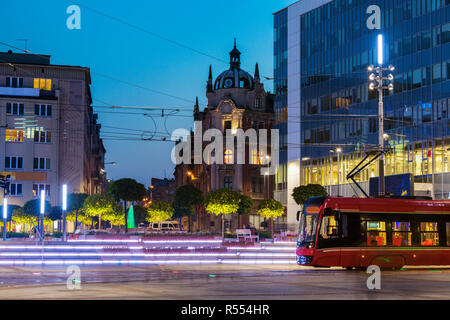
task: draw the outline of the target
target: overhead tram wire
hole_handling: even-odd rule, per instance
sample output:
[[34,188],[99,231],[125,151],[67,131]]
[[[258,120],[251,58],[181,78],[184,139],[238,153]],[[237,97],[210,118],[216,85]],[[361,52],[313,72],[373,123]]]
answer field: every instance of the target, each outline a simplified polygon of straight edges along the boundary
[[[90,70],[90,73],[110,80],[128,85],[134,87],[151,92],[169,97],[175,99],[191,103],[194,105],[195,101],[160,91],[127,81],[120,79],[114,77]],[[0,44],[38,57],[44,58],[44,56],[22,49],[4,42],[0,41]],[[22,70],[31,74],[31,73],[13,63],[8,62],[3,60],[0,60],[9,65]]]
[[180,47],[191,51],[201,55],[215,60],[224,63],[228,64],[228,62],[224,60],[206,53],[174,40],[170,39],[166,37],[151,31],[145,29],[141,27],[128,22],[122,19],[112,16],[101,11],[77,2],[70,0],[66,0],[69,2],[89,10],[94,12],[99,15],[103,16],[107,18],[128,26],[132,28],[152,36],[168,42],[175,45]]

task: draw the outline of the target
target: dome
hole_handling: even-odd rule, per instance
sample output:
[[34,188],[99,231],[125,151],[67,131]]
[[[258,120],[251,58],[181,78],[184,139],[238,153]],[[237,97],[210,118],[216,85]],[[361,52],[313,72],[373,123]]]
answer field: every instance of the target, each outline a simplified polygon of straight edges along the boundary
[[252,76],[247,72],[241,69],[240,68],[240,53],[236,46],[236,40],[234,46],[234,47],[230,53],[230,68],[219,75],[216,79],[214,85],[214,90],[221,89],[235,88],[254,89],[254,80]]
[[214,90],[220,89],[237,88],[253,89],[254,80],[252,76],[247,72],[239,68],[231,68],[225,71],[219,75],[215,81]]

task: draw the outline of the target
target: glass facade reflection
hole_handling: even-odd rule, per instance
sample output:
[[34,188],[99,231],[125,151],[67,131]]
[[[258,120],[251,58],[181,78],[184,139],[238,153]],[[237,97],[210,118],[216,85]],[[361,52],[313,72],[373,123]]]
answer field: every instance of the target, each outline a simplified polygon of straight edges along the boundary
[[274,88],[275,92],[274,107],[276,115],[276,122],[274,126],[275,129],[279,129],[279,142],[280,150],[279,161],[280,165],[275,176],[275,198],[285,204],[286,200],[284,195],[287,187],[287,48],[287,10],[282,10],[274,15]]
[[[344,182],[346,174],[362,160],[365,151],[376,148],[378,143],[378,99],[376,91],[369,91],[367,66],[377,63],[376,38],[379,33],[383,33],[385,65],[394,65],[394,90],[384,92],[385,131],[389,136],[387,143],[388,152],[385,157],[385,175],[413,173],[415,182],[442,184],[434,189],[435,198],[448,198],[450,190],[445,187],[446,182],[450,185],[449,165],[450,151],[450,0],[334,0],[300,16],[300,102],[301,114],[296,120],[289,117],[289,121],[299,122],[301,130],[301,184],[318,183],[326,186]],[[275,14],[275,85],[277,96],[276,105],[280,128],[287,122],[282,114],[287,102],[285,87],[287,56],[283,42],[283,21],[286,10]],[[366,27],[367,9],[371,5],[378,5],[381,9],[381,30],[370,30]],[[378,175],[378,161],[357,176],[358,181],[366,181]],[[343,150],[339,153],[335,151],[339,148]]]

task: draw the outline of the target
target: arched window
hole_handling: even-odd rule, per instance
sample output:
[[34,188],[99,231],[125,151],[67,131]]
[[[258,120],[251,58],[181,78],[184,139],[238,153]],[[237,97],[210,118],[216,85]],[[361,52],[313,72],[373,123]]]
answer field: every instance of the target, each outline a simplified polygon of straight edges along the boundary
[[224,156],[224,163],[227,164],[233,164],[233,151],[231,150],[226,150]]

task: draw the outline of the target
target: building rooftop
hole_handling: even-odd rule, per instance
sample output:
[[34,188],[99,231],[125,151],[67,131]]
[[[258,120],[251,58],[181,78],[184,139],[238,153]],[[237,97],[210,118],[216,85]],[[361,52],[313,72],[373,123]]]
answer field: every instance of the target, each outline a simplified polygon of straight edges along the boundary
[[50,65],[50,57],[52,56],[46,55],[29,54],[23,53],[14,53],[10,50],[7,52],[0,52],[0,62],[4,62],[20,64],[44,65]]

